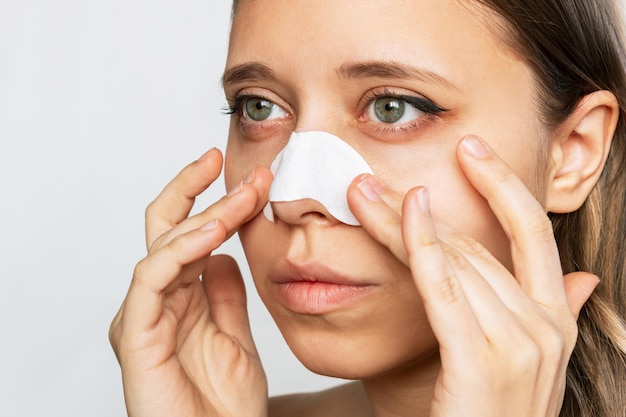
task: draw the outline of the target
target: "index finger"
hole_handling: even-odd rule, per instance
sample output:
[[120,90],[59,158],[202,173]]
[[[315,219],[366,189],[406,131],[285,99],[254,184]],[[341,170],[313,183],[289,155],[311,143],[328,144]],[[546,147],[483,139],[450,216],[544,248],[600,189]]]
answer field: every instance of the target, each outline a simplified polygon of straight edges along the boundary
[[561,308],[567,308],[567,304],[559,255],[550,220],[541,205],[514,172],[481,140],[473,136],[468,136],[461,141],[457,154],[462,167],[468,179],[476,189],[487,201],[509,239],[514,269],[513,273],[523,289],[532,299],[539,303]]
[[184,168],[162,191],[152,203],[147,207],[145,215],[146,243],[148,249],[156,239],[186,218],[193,207],[196,197],[209,187],[220,175],[223,159],[221,152],[216,148],[212,148],[201,157]]

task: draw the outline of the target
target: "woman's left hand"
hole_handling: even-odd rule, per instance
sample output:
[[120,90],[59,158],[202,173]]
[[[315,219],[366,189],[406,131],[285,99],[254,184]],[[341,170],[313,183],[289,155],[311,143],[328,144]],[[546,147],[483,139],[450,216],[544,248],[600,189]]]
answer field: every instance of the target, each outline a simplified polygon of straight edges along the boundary
[[577,316],[599,281],[595,275],[582,272],[563,275],[551,223],[543,208],[509,167],[477,138],[467,137],[459,145],[457,155],[460,165],[471,184],[487,201],[509,239],[514,272],[508,270],[478,242],[431,218],[428,187],[415,187],[403,197],[378,181],[377,192],[379,199],[368,199],[358,188],[359,181],[368,181],[367,177],[355,180],[348,193],[351,209],[369,234],[392,251],[394,255],[408,266],[422,299],[432,330],[439,343],[441,367],[431,407],[431,416],[518,416],[522,417],[558,416],[564,396],[566,369],[577,339]]

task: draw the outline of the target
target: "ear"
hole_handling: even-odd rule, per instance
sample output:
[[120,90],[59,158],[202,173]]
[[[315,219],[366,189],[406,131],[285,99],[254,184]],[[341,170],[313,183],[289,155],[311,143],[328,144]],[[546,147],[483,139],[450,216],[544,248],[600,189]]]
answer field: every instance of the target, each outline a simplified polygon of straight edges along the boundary
[[570,213],[581,207],[597,182],[602,172],[606,161],[618,120],[620,111],[616,97],[610,91],[596,91],[584,97],[574,111],[558,129],[552,141],[550,149],[550,167],[545,204],[547,212],[560,213]]

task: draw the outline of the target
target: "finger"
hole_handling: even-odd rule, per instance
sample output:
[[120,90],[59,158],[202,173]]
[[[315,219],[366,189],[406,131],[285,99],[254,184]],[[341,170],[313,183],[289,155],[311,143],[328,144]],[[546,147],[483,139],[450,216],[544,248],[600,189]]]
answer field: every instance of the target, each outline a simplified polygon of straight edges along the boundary
[[411,272],[422,299],[430,324],[443,352],[452,352],[460,346],[479,348],[485,339],[457,276],[448,261],[438,241],[430,214],[428,188],[417,188],[409,191],[404,200],[402,215],[402,235],[407,251]]
[[[391,189],[379,179],[369,174],[365,174],[356,178],[348,189],[348,201],[351,210],[360,221],[368,233],[391,250],[394,255],[408,265],[407,255],[400,231],[401,217],[394,207],[401,207],[402,196]],[[487,249],[474,239],[454,229],[446,223],[433,219],[437,233],[437,237],[444,251],[452,260],[462,258],[466,259],[505,301],[509,301],[523,294],[519,285],[511,274]],[[505,302],[510,305],[514,302]]]
[[215,255],[210,258],[204,270],[202,282],[208,300],[211,318],[220,331],[236,339],[248,352],[256,354],[256,348],[254,344],[250,328],[248,313],[245,287],[241,273],[236,262],[232,257],[225,255]]
[[227,232],[222,222],[215,220],[200,228],[179,236],[167,245],[147,257],[137,265],[125,302],[123,319],[125,328],[132,333],[141,333],[152,329],[160,320],[164,305],[165,291],[174,281],[178,279],[184,267],[206,256],[223,243]]
[[[491,275],[490,281],[484,278],[499,268],[479,263],[480,269],[461,252],[455,248],[444,243],[440,243],[447,260],[458,278],[466,298],[487,342],[494,347],[515,345],[532,338],[533,333],[540,329],[544,317],[535,304],[530,302],[527,296],[520,297],[521,290],[517,282],[512,292],[509,285],[500,285],[500,281],[506,281],[506,275]],[[486,274],[485,270],[493,270]],[[495,289],[492,283],[496,284]]]
[[408,256],[402,239],[401,224],[401,218],[402,196],[388,187],[377,178],[367,173],[354,180],[348,189],[347,196],[350,209],[366,231],[376,240],[385,246],[401,261],[408,266]]
[[584,272],[574,272],[564,276],[564,283],[568,304],[573,315],[577,319],[582,308],[589,298],[599,283],[600,281],[598,277],[592,274]]
[[479,193],[484,196],[509,238],[515,276],[526,293],[535,301],[547,305],[565,307],[567,302],[564,291],[559,255],[550,221],[540,204],[510,168],[479,139],[473,136],[468,136],[461,141],[457,154],[461,166],[469,180]]
[[507,307],[522,316],[526,310],[536,304],[528,297],[509,270],[479,242],[469,236],[462,233],[454,229],[447,224],[442,222],[437,222],[437,229],[438,237],[447,254],[452,251],[456,251],[473,266],[479,274],[488,284]]
[[220,174],[223,160],[221,152],[214,147],[206,153],[199,159],[186,167],[167,185],[159,195],[148,207],[145,214],[146,228],[146,242],[149,249],[155,239],[186,218],[191,210],[197,196],[213,183]]
[[248,221],[258,214],[266,203],[272,178],[271,172],[266,168],[259,167],[253,170],[248,177],[221,199],[203,211],[182,221],[177,225],[161,235],[153,244],[152,251],[167,244],[177,236],[197,228],[214,218],[219,218],[224,224],[228,231],[227,238],[231,236],[240,225]]
[[[449,263],[453,268],[460,281],[468,300],[484,332],[493,335],[500,329],[507,326],[493,319],[494,315],[506,320],[515,320],[508,308],[521,316],[537,313],[536,308],[527,297],[509,271],[490,253],[478,242],[470,237],[455,230],[448,225],[440,221],[433,220],[440,245]],[[399,194],[390,189],[376,177],[366,174],[356,178],[348,191],[348,199],[351,209],[371,236],[391,250],[394,255],[408,266],[408,259],[400,228],[401,218],[393,209],[401,198]]]

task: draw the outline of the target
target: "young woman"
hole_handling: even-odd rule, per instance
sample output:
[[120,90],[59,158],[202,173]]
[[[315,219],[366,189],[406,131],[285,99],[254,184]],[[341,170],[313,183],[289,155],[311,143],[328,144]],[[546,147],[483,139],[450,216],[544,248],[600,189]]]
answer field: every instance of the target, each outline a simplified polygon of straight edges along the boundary
[[[616,4],[608,0],[561,1],[479,0],[344,1],[244,0],[235,2],[230,47],[223,82],[232,117],[224,170],[228,195],[196,216],[188,217],[194,199],[219,176],[223,160],[220,151],[211,150],[180,173],[146,211],[148,256],[138,263],[126,300],[111,326],[110,338],[122,368],[128,413],[133,416],[611,416],[626,415],[626,352],[624,267],[626,187],[625,60]],[[344,225],[316,200],[272,202],[273,220],[263,215],[273,177],[268,168],[294,132],[329,131],[360,153],[375,174],[358,175],[347,190],[348,205],[361,226]],[[312,371],[357,381],[328,391],[267,400],[267,382],[249,330],[243,284],[234,260],[210,252],[238,231],[259,293],[294,353]]]

